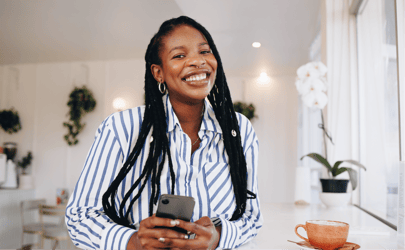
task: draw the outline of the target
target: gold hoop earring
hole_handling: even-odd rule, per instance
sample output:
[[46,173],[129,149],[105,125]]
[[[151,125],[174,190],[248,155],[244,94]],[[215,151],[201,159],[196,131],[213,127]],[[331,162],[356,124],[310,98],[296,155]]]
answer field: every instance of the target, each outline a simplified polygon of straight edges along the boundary
[[159,91],[163,94],[165,94],[167,89],[166,88],[166,84],[162,82],[158,82],[158,87]]

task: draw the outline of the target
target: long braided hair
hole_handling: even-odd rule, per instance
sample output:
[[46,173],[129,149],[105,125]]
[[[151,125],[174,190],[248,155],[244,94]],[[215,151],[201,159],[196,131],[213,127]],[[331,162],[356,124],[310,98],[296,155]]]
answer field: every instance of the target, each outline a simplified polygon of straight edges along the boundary
[[[120,171],[103,196],[102,202],[105,213],[116,223],[128,227],[134,228],[129,219],[129,215],[135,202],[139,198],[149,179],[151,179],[151,196],[149,202],[149,216],[153,214],[153,205],[157,203],[160,192],[160,178],[167,156],[171,179],[171,191],[173,195],[175,188],[175,176],[166,130],[167,126],[163,102],[161,93],[151,71],[151,64],[161,65],[159,54],[163,47],[163,39],[177,27],[184,25],[190,26],[200,31],[206,39],[217,61],[217,76],[213,87],[208,97],[222,130],[225,149],[229,157],[229,167],[236,200],[236,207],[231,220],[238,220],[245,211],[247,199],[257,197],[247,189],[247,169],[240,136],[238,122],[234,109],[222,64],[219,54],[211,36],[205,28],[194,20],[185,16],[181,16],[166,21],[161,25],[158,32],[154,35],[149,44],[145,56],[146,65],[145,80],[145,111],[140,133],[134,147]],[[153,139],[150,143],[150,150],[142,173],[125,195],[117,211],[114,202],[119,186],[133,167],[141,152],[151,128]],[[124,208],[134,190],[141,184],[138,192],[130,202],[127,210],[124,215]]]

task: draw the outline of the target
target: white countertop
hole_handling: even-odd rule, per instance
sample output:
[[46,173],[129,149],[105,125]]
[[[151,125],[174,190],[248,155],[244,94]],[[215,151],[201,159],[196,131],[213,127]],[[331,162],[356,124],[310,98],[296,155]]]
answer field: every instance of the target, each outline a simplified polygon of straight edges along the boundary
[[[264,219],[264,224],[256,237],[250,242],[240,247],[239,249],[300,249],[298,245],[286,241],[290,240],[298,242],[302,241],[294,232],[296,224],[304,224],[308,220],[332,220],[345,222],[350,225],[348,241],[360,245],[362,249],[399,249],[397,246],[397,232],[388,226],[364,212],[358,208],[350,205],[344,208],[338,209],[328,209],[322,204],[303,206],[299,206],[292,203],[261,203],[261,209]],[[297,231],[306,238],[305,230],[301,228]]]

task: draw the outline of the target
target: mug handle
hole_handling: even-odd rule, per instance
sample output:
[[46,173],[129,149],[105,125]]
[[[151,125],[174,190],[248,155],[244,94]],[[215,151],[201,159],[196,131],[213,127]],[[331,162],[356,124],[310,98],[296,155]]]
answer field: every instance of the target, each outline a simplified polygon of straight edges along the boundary
[[307,231],[306,226],[301,224],[298,224],[295,228],[295,232],[297,236],[306,241],[308,242],[310,241],[306,238],[305,238],[299,234],[297,230],[298,230],[299,226],[300,227],[304,228],[305,231]]

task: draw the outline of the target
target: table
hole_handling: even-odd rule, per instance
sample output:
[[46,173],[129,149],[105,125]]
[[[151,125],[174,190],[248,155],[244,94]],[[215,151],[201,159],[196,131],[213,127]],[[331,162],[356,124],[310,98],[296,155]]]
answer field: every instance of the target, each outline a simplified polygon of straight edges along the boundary
[[[306,206],[298,205],[291,203],[261,203],[261,209],[264,219],[264,224],[258,234],[252,241],[242,245],[239,249],[300,249],[298,245],[286,241],[290,240],[298,242],[302,240],[295,234],[294,229],[297,224],[304,224],[308,220],[333,220],[347,222],[350,226],[348,241],[361,245],[361,249],[400,249],[397,246],[397,232],[388,226],[356,207],[349,205],[343,208],[329,209],[320,204],[315,204]],[[299,231],[301,235],[306,236],[304,229],[300,228]],[[385,233],[389,235],[380,235]]]

